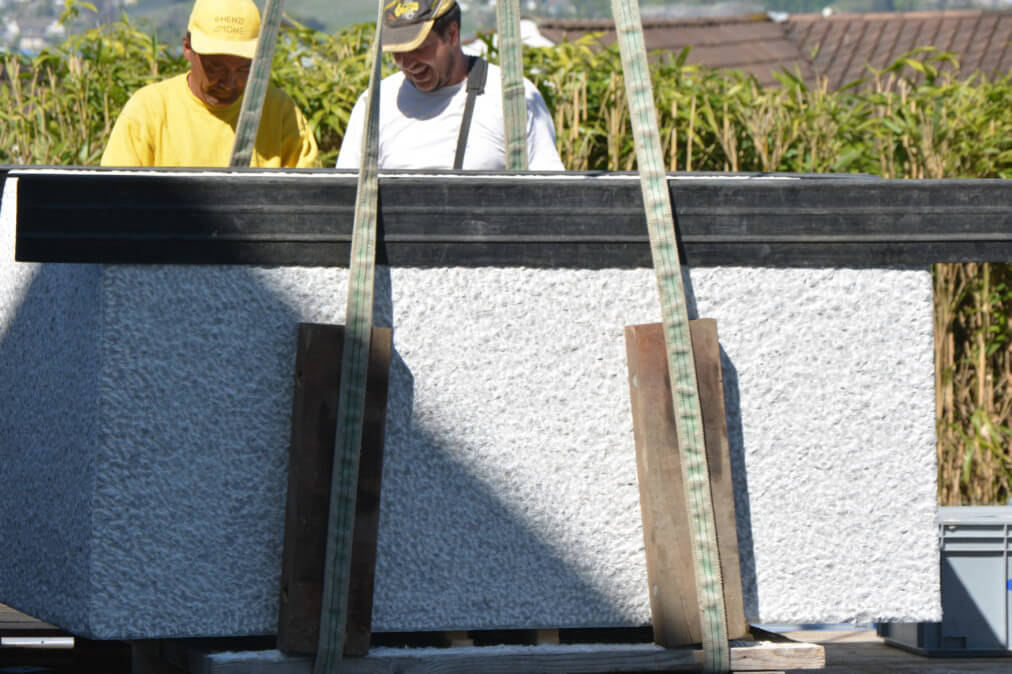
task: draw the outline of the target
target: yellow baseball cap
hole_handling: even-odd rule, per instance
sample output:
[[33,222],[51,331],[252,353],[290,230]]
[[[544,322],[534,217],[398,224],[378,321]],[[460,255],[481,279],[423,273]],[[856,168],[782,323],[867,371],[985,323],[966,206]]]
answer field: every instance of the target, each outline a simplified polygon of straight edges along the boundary
[[404,52],[416,49],[425,39],[431,30],[435,20],[447,13],[456,5],[456,0],[389,0],[384,7],[383,24],[380,35],[384,52]]
[[199,54],[227,54],[252,59],[255,54],[261,22],[259,10],[252,0],[196,0],[189,19],[188,28],[192,50]]

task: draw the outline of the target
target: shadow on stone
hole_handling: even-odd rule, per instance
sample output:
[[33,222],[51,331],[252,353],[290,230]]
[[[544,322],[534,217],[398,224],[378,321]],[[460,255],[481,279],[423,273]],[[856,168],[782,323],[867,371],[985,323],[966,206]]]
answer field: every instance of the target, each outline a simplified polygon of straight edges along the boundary
[[729,449],[734,488],[739,554],[745,614],[747,620],[758,620],[759,612],[756,569],[746,463],[739,387],[737,370],[722,346],[720,350],[723,377],[726,421],[727,425]]
[[[103,639],[257,635],[271,632],[276,624],[296,323],[321,319],[319,306],[309,310],[290,298],[295,286],[282,270],[236,267],[113,267],[43,264],[18,297],[4,302],[0,354],[4,467],[0,482],[5,565],[0,570],[0,600],[79,635]],[[414,380],[408,364],[394,355],[374,620],[375,630],[474,628],[628,626],[621,609],[565,558],[564,552],[472,471],[462,439],[438,435],[413,418]],[[377,323],[391,322],[390,271],[380,269],[377,282]]]

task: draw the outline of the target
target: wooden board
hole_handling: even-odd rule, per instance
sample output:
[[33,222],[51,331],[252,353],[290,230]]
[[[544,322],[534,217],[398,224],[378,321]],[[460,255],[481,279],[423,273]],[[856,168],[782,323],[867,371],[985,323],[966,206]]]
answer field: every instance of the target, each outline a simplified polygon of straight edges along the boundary
[[[349,258],[356,184],[354,173],[331,171],[299,172],[117,171],[78,168],[73,171],[11,171],[18,179],[16,258],[21,261],[187,264],[346,265]],[[676,174],[669,179],[683,260],[689,266],[824,266],[927,265],[935,262],[1012,261],[1012,180],[884,180],[861,176],[696,176],[683,180]],[[636,175],[571,173],[566,175],[387,175],[381,179],[379,263],[420,267],[526,266],[556,268],[649,268],[652,262]]]
[[63,636],[67,634],[55,626],[51,625],[15,610],[0,603],[0,637],[32,637]]
[[[337,401],[344,330],[342,325],[299,324],[292,431],[282,573],[278,644],[282,651],[292,653],[314,653],[317,649],[325,557],[327,518],[336,424]],[[372,602],[378,528],[389,368],[392,355],[392,329],[375,327],[372,334],[355,518],[345,655],[361,655],[368,652],[371,628]]]
[[[540,646],[524,648],[475,647],[394,651],[389,649],[372,653],[367,657],[342,661],[341,674],[515,674],[519,672],[564,673],[588,673],[698,671],[702,661],[702,651],[691,649],[664,649],[650,644],[625,645],[561,646]],[[824,648],[818,644],[796,643],[779,644],[762,643],[731,648],[732,672],[764,672],[822,669],[825,665]],[[312,658],[305,656],[286,658],[277,653],[234,653],[202,653],[192,658],[192,674],[309,674],[312,670]]]
[[[655,642],[669,648],[700,643],[701,635],[688,517],[685,511],[685,501],[662,327],[660,323],[626,327],[625,331],[648,581]],[[729,639],[744,639],[749,634],[744,612],[732,478],[726,426],[720,353],[715,319],[690,320],[690,326],[710,476],[711,491],[723,580]]]

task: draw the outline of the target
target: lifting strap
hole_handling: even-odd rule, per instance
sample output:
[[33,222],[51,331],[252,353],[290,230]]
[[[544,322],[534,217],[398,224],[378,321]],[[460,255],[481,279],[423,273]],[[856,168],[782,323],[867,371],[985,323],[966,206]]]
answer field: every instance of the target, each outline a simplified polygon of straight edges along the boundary
[[330,674],[336,671],[342,656],[346,628],[351,558],[361,441],[364,419],[368,358],[373,321],[378,201],[378,163],[379,89],[381,74],[380,32],[383,18],[383,0],[378,3],[377,27],[371,50],[371,69],[356,198],[351,253],[348,276],[345,338],[341,364],[333,467],[328,520],[326,555],[318,648],[314,668],[314,674]]
[[511,171],[522,171],[528,168],[528,152],[526,139],[527,113],[524,85],[522,46],[520,35],[520,16],[518,0],[497,0],[498,41],[501,72],[505,138],[505,169]]
[[[638,0],[612,0],[624,70],[652,252],[659,290],[689,520],[692,533],[694,565],[702,626],[705,672],[729,672],[730,663],[725,608],[694,363],[671,204],[663,162],[639,10]],[[379,33],[384,5],[380,0],[372,53],[372,66],[357,192],[345,321],[346,332],[339,397],[319,642],[314,674],[332,674],[340,661],[346,624],[351,551],[359,457],[365,402],[365,387],[373,314],[378,188],[378,96],[381,60]],[[524,170],[527,164],[526,119],[521,46],[519,36],[519,8],[516,0],[500,0],[497,4],[502,75],[507,170]],[[237,127],[231,167],[249,166],[269,77],[280,16],[280,0],[267,0],[261,32]]]
[[270,81],[270,75],[277,35],[281,18],[281,0],[267,0],[252,66],[245,90],[235,131],[235,137],[229,167],[249,167],[254,149],[267,88]]
[[487,79],[487,62],[479,56],[471,56],[467,81],[467,96],[458,138],[453,168],[457,170],[462,169],[472,117],[477,96],[484,93],[485,84]]
[[730,654],[722,580],[696,376],[672,206],[662,153],[638,0],[611,0],[622,60],[655,272],[659,291],[687,512],[689,520],[704,653],[704,672],[730,672]]

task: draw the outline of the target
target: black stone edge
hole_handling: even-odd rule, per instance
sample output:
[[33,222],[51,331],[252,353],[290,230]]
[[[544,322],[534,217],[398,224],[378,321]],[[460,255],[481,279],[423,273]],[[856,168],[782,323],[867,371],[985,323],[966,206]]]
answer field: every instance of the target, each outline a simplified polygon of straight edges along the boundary
[[[696,266],[898,266],[965,261],[1012,262],[1012,180],[886,181],[866,176],[781,176],[785,180],[756,180],[758,173],[735,177],[713,174],[670,180],[678,214],[682,262]],[[490,228],[488,223],[512,208],[509,202],[479,212],[480,222],[419,215],[417,208],[382,205],[385,229],[378,262],[398,266],[515,266],[584,268],[651,267],[650,251],[638,203],[599,212],[578,214],[579,232],[565,215],[553,211],[552,197],[588,187],[630,199],[640,190],[634,174],[579,174],[590,182],[546,173],[537,179],[507,174],[443,174],[423,176],[405,172],[384,178],[389,196],[405,193],[415,199],[432,199],[457,218],[468,212],[467,195],[477,189],[493,200],[509,190],[539,194],[548,222],[537,222],[538,214],[525,210],[524,217],[535,221],[526,232],[515,234],[509,219]],[[132,231],[101,231],[72,209],[61,211],[49,200],[40,205],[48,226],[19,227],[17,259],[26,261],[85,262],[120,264],[229,264],[301,266],[346,266],[349,252],[351,203],[354,197],[355,172],[320,170],[278,172],[242,171],[241,186],[263,185],[294,189],[337,185],[348,205],[304,204],[302,222],[291,206],[265,199],[244,216],[238,202],[220,207],[214,233],[171,225]],[[206,216],[217,198],[236,195],[235,176],[220,171],[162,170],[119,180],[132,186],[181,184],[193,199],[208,198],[196,209]],[[35,173],[44,179],[76,184],[85,192],[86,212],[99,211],[98,222],[109,224],[109,204],[117,201],[114,191],[96,195],[90,180],[78,181],[73,175],[92,177],[103,169],[74,169],[76,173]],[[702,194],[724,199],[719,203],[690,205]],[[307,181],[295,178],[294,173],[314,173],[331,179]],[[286,214],[285,226],[276,228],[278,213]],[[193,196],[199,185],[207,188],[204,197]],[[869,203],[859,199],[871,192],[876,197]],[[794,203],[778,203],[788,193]],[[68,221],[87,226],[64,227]],[[222,193],[220,183],[233,183]]]

